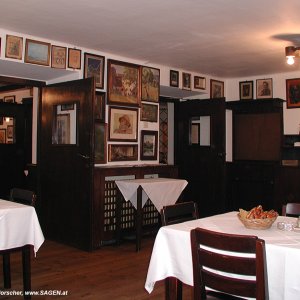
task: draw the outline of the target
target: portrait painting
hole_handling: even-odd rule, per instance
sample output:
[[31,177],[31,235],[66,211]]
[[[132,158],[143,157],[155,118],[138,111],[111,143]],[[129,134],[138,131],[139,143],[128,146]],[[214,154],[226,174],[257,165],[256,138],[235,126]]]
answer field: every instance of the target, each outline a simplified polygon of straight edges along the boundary
[[189,90],[191,90],[191,75],[192,74],[183,72],[182,75],[182,89]]
[[212,79],[210,81],[210,97],[211,99],[222,98],[224,97],[224,82],[222,81],[220,81]]
[[146,67],[142,67],[142,92],[141,99],[142,101],[157,102],[159,101],[160,89],[160,70],[155,68]]
[[104,85],[104,73],[105,57],[103,56],[88,53],[84,53],[84,78],[95,77],[96,87],[97,88],[103,89]]
[[256,82],[256,98],[259,99],[266,99],[271,98],[273,97],[273,93],[272,78],[269,78],[265,79],[257,79]]
[[239,82],[239,90],[240,100],[249,100],[253,99],[253,81],[241,81],[243,82]]
[[300,78],[295,78],[293,79],[286,79],[286,98],[287,108],[299,108],[300,106]]

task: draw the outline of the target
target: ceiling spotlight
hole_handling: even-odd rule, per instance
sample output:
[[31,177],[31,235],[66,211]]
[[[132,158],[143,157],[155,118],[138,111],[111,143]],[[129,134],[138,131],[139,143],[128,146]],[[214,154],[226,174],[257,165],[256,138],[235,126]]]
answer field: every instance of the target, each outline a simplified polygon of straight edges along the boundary
[[293,65],[294,63],[294,58],[297,57],[299,58],[300,56],[300,47],[288,46],[289,47],[285,47],[285,54],[287,59],[287,63],[290,65]]

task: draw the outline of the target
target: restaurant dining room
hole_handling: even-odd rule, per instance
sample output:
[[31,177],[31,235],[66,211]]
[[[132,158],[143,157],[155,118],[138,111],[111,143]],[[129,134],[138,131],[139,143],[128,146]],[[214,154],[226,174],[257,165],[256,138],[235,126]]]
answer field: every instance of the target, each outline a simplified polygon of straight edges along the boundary
[[0,300],[16,299],[183,300],[219,299],[300,300],[300,68],[299,1],[229,1],[155,0],[149,2],[138,0],[124,1],[68,0],[37,1],[1,0],[0,20]]

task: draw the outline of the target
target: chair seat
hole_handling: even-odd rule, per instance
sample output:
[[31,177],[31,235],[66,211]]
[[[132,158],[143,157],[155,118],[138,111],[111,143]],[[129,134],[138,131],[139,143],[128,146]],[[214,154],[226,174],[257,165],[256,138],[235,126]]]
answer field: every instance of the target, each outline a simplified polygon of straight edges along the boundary
[[207,291],[206,295],[206,299],[209,300],[244,300],[244,298],[234,297],[236,296],[228,295],[212,291]]

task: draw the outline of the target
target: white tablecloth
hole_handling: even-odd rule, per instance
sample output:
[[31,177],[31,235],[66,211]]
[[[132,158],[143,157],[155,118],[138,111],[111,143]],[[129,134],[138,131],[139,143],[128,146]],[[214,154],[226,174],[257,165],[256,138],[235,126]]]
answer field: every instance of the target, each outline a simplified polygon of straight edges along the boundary
[[270,229],[264,230],[253,230],[245,228],[241,222],[237,218],[237,211],[178,224],[162,227],[159,231],[156,238],[148,271],[145,287],[150,294],[154,288],[155,282],[166,278],[172,276],[189,285],[193,286],[193,278],[192,261],[190,241],[190,230],[197,227],[201,227],[212,230],[221,232],[238,234],[255,235],[265,240],[269,290],[269,295],[271,300],[291,300],[300,299],[300,231],[282,231],[277,229],[276,222],[291,220],[295,223],[297,219],[279,216]]
[[35,254],[36,253],[44,241],[44,237],[37,217],[36,212],[34,207],[13,202],[4,200],[0,200],[0,250],[5,250],[14,248],[21,247],[28,244],[33,245]]
[[187,185],[187,181],[182,179],[162,178],[148,178],[146,179],[122,180],[115,181],[116,184],[124,197],[125,201],[130,201],[136,209],[137,207],[137,190],[140,185],[143,189],[142,200],[142,208],[148,199],[149,198],[160,213],[163,206],[174,204],[178,199],[181,193]]

